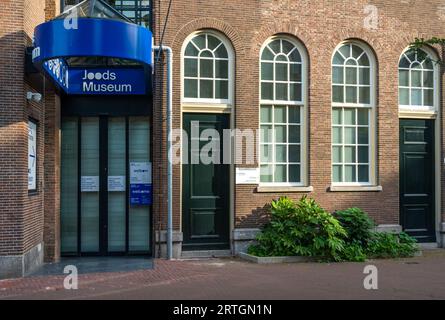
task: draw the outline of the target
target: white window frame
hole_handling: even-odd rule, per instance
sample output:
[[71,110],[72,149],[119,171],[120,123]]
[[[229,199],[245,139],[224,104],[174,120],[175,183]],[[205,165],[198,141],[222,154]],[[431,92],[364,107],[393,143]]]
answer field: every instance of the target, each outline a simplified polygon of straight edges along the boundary
[[[185,40],[182,47],[181,54],[181,100],[183,106],[198,106],[209,105],[218,106],[222,108],[232,108],[234,101],[234,53],[233,48],[230,42],[223,35],[218,32],[211,30],[200,30],[189,35]],[[225,47],[227,51],[228,57],[228,99],[221,99],[199,98],[189,98],[185,97],[185,51],[188,45],[193,38],[203,34],[207,34],[212,36],[220,40]]]
[[[308,85],[308,57],[306,49],[302,43],[296,39],[292,37],[284,35],[278,35],[267,39],[260,49],[259,60],[259,77],[258,82],[259,86],[258,90],[259,96],[258,121],[260,131],[261,129],[261,107],[264,106],[296,106],[300,107],[300,173],[301,183],[284,182],[261,182],[261,175],[259,178],[259,187],[303,187],[308,186],[308,167],[307,169],[308,158],[307,125],[308,120],[307,117]],[[301,59],[301,73],[301,85],[302,93],[300,101],[263,100],[261,88],[262,81],[261,76],[262,54],[267,45],[278,39],[282,39],[288,41],[294,45],[299,52]],[[258,144],[258,164],[259,172],[261,172],[261,156],[260,152],[261,148],[261,138],[258,134],[259,139]],[[275,153],[273,150],[273,164],[275,164]],[[288,128],[289,123],[287,120],[286,128]],[[273,128],[277,123],[272,122]],[[273,121],[274,114],[272,111],[272,121]],[[285,145],[288,146],[290,142],[286,142]],[[287,170],[287,178],[289,175],[289,170]],[[288,117],[288,108],[286,108],[287,115]],[[275,139],[273,130],[273,135],[272,139]],[[275,145],[273,141],[272,143],[273,147]],[[287,139],[289,138],[287,131]],[[275,78],[275,72],[273,76]],[[275,84],[275,80],[272,82]],[[288,91],[288,97],[290,94]]]
[[[416,113],[417,112],[422,113],[427,112],[437,114],[439,103],[440,105],[440,98],[438,93],[440,77],[440,68],[435,61],[439,60],[436,53],[430,48],[426,47],[422,47],[420,50],[424,51],[429,58],[433,60],[432,62],[433,66],[433,106],[423,106],[423,91],[424,87],[411,87],[411,68],[400,68],[400,62],[403,57],[411,50],[408,46],[399,57],[398,64],[397,80],[398,92],[398,99],[399,111],[404,112]],[[410,96],[409,98],[411,102],[411,89],[422,89],[422,105],[404,105],[400,104],[400,88],[404,88],[409,89]],[[409,77],[410,81],[409,86],[400,86],[400,69],[409,71]],[[423,81],[423,71],[431,71],[431,69],[422,69],[422,76],[421,80]]]
[[[377,186],[377,142],[376,121],[377,81],[377,65],[375,56],[371,48],[359,41],[344,41],[338,45],[333,52],[331,59],[331,132],[332,134],[333,122],[333,108],[349,108],[356,109],[365,108],[369,110],[369,133],[368,137],[369,141],[369,182],[334,182],[333,169],[333,148],[334,144],[333,137],[331,133],[331,182],[332,186],[345,187],[366,187]],[[335,66],[333,63],[334,56],[340,48],[345,45],[355,45],[362,49],[367,54],[370,67],[370,104],[356,103],[345,103],[333,102],[333,66]],[[345,164],[343,154],[342,164]],[[345,95],[343,99],[347,99]],[[346,126],[343,123],[342,126]]]

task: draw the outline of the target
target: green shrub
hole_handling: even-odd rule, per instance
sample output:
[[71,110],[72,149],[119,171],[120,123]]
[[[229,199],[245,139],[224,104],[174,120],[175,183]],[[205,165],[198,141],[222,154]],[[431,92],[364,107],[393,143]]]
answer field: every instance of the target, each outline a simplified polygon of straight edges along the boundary
[[348,235],[346,242],[349,244],[356,243],[356,242],[363,246],[366,246],[372,235],[371,229],[376,225],[371,218],[362,210],[358,208],[350,208],[345,210],[335,212],[334,215],[346,231]]
[[392,258],[411,257],[419,250],[416,240],[403,232],[398,235],[393,234],[389,233],[373,233],[371,238],[366,249],[367,257],[378,258]]
[[346,243],[343,252],[342,256],[342,260],[346,261],[359,262],[364,262],[367,258],[367,256],[365,250],[360,242],[349,242],[351,243]]
[[270,206],[270,221],[263,229],[257,238],[258,245],[249,246],[248,253],[259,256],[313,256],[321,259],[338,261],[343,259],[344,255],[344,239],[347,235],[345,231],[337,219],[318,205],[314,200],[304,197],[297,203],[286,197],[283,197],[278,200],[272,202]]

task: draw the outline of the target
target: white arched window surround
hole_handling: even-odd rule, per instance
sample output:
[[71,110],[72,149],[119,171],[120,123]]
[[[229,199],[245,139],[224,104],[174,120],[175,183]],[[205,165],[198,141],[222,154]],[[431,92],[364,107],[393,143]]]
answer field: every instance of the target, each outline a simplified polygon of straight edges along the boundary
[[331,87],[332,119],[332,186],[367,186],[377,186],[376,114],[377,88],[377,62],[373,50],[366,44],[358,40],[348,40],[339,44],[335,49],[332,56],[332,83]]
[[[217,105],[226,108],[232,107],[234,100],[234,61],[235,57],[233,47],[229,40],[220,32],[213,30],[200,30],[189,35],[184,41],[181,52],[181,95],[183,105]],[[191,55],[186,51],[189,44],[198,37],[203,36],[206,38],[202,48],[194,44],[195,49],[199,51],[198,55]],[[201,80],[209,83],[209,79],[213,82],[212,97],[202,97],[200,88]],[[191,76],[186,69],[186,60],[189,58],[198,58],[196,68],[197,76]],[[222,97],[218,97],[216,91],[217,83],[223,82],[227,79],[227,96]],[[210,69],[200,69],[200,64],[201,58],[207,62],[213,60],[213,74],[201,74],[202,71],[206,72]],[[186,93],[187,87],[186,80],[196,80],[197,90],[197,94],[194,96]],[[227,62],[227,75],[217,75],[216,64],[220,62],[224,63]],[[218,56],[218,51],[224,47],[227,53],[227,57],[222,56]],[[212,41],[216,39],[219,43],[214,47],[207,40],[213,37]]]
[[[259,112],[260,132],[261,130],[259,145],[260,185],[267,187],[304,187],[308,185],[307,170],[307,118],[308,60],[307,50],[301,42],[292,36],[284,35],[276,35],[266,40],[261,48],[259,58],[259,91],[260,105]],[[284,138],[279,138],[280,130],[285,132]],[[298,134],[299,139],[291,138]],[[296,113],[299,119],[295,121]],[[279,117],[286,120],[278,120]]]
[[426,56],[414,54],[416,53],[408,47],[404,50],[399,59],[398,71],[399,101],[399,110],[409,112],[430,112],[435,113],[438,111],[439,101],[440,66],[437,62],[439,59],[435,51],[431,48],[425,46],[420,49]]

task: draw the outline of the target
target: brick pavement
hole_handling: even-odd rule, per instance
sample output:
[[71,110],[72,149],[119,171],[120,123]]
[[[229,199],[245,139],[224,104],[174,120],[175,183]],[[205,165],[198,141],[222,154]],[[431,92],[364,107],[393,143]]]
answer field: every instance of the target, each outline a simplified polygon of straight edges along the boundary
[[[344,263],[326,264],[308,263],[302,264],[258,265],[245,262],[238,259],[220,259],[181,261],[156,260],[155,270],[130,272],[79,275],[79,290],[63,290],[63,276],[50,276],[0,281],[0,298],[7,299],[318,299],[445,299],[445,249],[426,252],[423,256],[410,259],[370,261],[366,263]],[[375,291],[368,291],[363,288],[363,267],[368,264],[377,265],[379,272],[379,289]]]

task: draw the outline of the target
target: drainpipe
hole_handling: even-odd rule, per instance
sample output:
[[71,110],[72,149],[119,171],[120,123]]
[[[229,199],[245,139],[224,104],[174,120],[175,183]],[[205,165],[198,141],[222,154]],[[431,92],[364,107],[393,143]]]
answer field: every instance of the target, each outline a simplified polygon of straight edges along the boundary
[[173,257],[173,228],[172,205],[172,174],[173,170],[172,159],[172,142],[170,138],[171,133],[172,129],[172,95],[173,97],[172,88],[173,84],[172,75],[173,53],[171,48],[166,46],[154,46],[153,49],[158,52],[162,51],[166,52],[167,58],[167,127],[167,147],[168,153],[167,184],[168,193],[167,198],[168,209],[167,216],[167,257],[170,261]]

